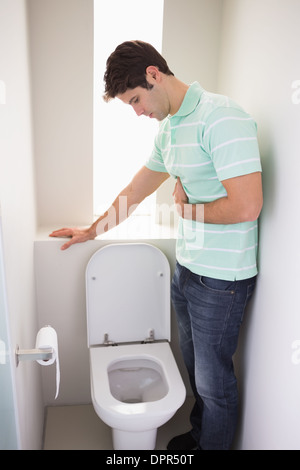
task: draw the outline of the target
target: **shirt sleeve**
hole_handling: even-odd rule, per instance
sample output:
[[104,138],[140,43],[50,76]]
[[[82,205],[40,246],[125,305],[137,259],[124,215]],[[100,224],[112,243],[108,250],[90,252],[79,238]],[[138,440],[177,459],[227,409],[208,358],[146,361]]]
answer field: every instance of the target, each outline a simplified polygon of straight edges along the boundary
[[205,149],[212,159],[217,175],[220,181],[234,177],[262,171],[259,148],[257,138],[257,126],[252,117],[239,108],[219,108],[210,115],[206,123],[203,137],[203,141]]

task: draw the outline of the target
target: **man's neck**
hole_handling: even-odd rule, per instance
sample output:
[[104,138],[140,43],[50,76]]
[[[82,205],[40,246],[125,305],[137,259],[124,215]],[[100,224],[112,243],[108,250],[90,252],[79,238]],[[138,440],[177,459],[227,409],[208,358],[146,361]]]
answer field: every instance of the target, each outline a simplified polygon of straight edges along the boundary
[[177,113],[184,99],[186,93],[189,87],[189,86],[175,77],[171,76],[168,76],[168,79],[166,85],[166,89],[169,97],[170,105],[170,115],[173,115]]

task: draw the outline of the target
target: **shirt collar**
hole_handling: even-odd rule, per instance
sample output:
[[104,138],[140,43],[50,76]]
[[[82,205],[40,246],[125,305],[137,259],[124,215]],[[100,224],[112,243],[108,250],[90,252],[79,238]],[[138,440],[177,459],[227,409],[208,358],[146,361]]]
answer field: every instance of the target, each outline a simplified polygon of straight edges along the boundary
[[184,99],[177,113],[172,116],[171,115],[171,119],[177,117],[185,116],[189,114],[194,111],[200,100],[201,96],[204,91],[204,90],[200,85],[198,82],[193,82],[189,87],[184,97]]

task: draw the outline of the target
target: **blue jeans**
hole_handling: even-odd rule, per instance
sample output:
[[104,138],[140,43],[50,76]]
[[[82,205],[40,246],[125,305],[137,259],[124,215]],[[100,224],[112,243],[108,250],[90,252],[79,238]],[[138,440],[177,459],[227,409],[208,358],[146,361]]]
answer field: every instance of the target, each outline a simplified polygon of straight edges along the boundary
[[208,450],[230,450],[236,429],[238,410],[238,392],[232,357],[236,350],[238,341],[238,336],[246,305],[254,290],[256,277],[239,281],[225,281],[197,275],[177,263],[172,282],[172,302],[176,312],[178,324],[180,345],[184,360],[189,376],[191,385],[195,398],[195,403],[190,416],[192,428],[191,433],[197,443],[199,449]]

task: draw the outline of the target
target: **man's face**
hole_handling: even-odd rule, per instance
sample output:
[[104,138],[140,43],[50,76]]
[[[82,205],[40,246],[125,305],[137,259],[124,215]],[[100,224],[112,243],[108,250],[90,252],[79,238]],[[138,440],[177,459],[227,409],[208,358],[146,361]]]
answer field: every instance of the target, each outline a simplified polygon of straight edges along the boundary
[[125,93],[117,95],[120,100],[126,104],[131,105],[138,116],[144,115],[161,121],[169,114],[170,110],[170,105],[168,97],[165,91],[162,87],[155,83],[151,89],[147,89],[142,87],[137,87],[133,89],[127,89]]

